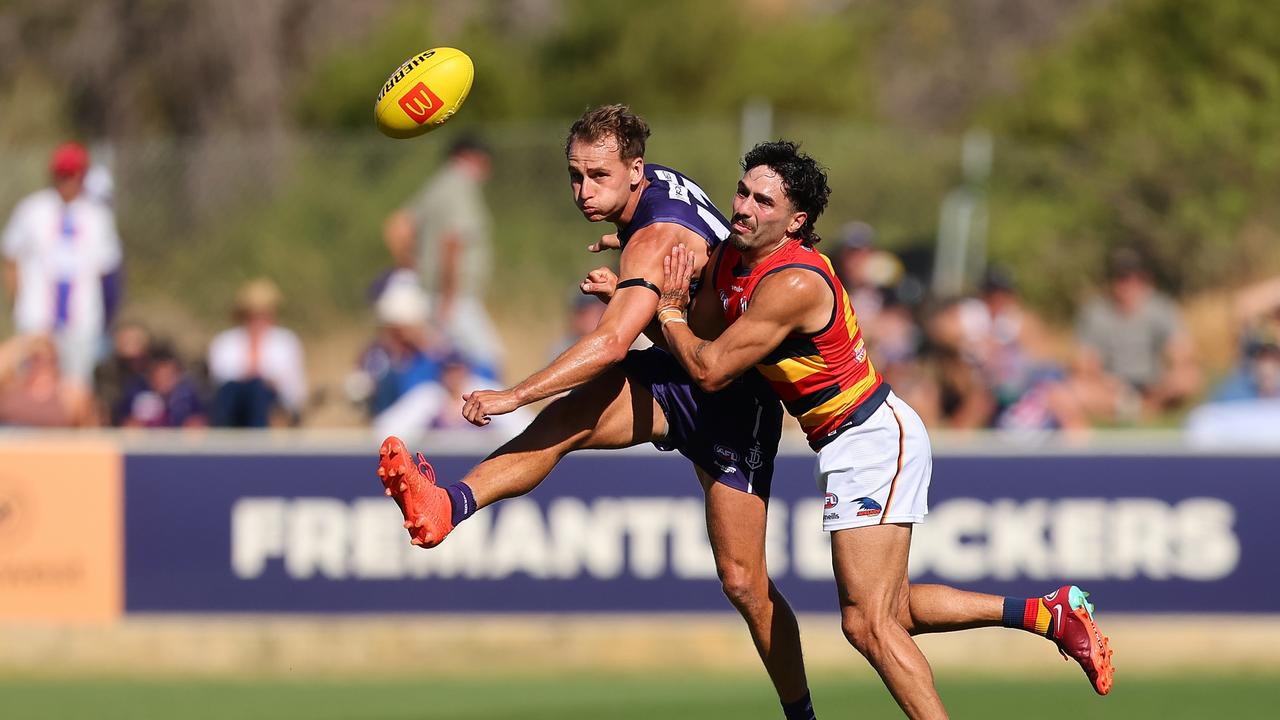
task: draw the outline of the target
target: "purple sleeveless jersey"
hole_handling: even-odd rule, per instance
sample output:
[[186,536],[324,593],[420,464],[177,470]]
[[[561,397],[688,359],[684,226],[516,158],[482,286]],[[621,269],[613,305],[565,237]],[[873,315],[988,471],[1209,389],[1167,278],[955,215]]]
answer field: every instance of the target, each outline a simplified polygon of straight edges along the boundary
[[[661,450],[677,450],[721,484],[768,498],[783,417],[781,405],[771,388],[752,370],[718,393],[705,392],[694,383],[675,359],[659,347],[629,352],[621,366],[632,383],[648,390],[662,409],[669,425],[666,439],[653,443]],[[698,185],[678,171],[659,165],[646,163],[645,176],[649,181],[628,227],[617,233],[622,246],[639,230],[655,223],[674,223],[687,228],[705,239],[710,251],[730,235],[729,223]],[[690,291],[696,292],[696,277]]]

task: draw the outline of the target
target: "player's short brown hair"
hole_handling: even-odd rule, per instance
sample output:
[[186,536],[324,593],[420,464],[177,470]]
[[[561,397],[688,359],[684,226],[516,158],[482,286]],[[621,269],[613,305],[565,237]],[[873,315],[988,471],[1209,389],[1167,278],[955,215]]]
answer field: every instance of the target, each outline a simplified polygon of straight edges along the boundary
[[586,111],[570,128],[565,145],[566,157],[575,141],[584,141],[594,143],[612,136],[618,143],[621,159],[626,160],[643,157],[645,152],[646,141],[650,134],[650,128],[642,118],[632,112],[628,106],[620,104],[602,106]]

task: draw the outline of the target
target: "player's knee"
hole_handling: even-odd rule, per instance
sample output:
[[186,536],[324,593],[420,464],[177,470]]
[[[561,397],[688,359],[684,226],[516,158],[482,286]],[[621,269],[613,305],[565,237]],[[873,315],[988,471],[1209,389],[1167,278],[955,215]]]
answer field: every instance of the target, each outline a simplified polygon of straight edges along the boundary
[[741,611],[748,612],[765,605],[768,601],[768,580],[747,567],[734,565],[724,568],[720,572],[722,588],[725,595],[733,605]]
[[880,650],[884,647],[891,632],[901,632],[901,626],[896,618],[887,613],[869,611],[853,606],[846,606],[842,612],[842,630],[849,643],[865,656],[871,657],[880,654]]

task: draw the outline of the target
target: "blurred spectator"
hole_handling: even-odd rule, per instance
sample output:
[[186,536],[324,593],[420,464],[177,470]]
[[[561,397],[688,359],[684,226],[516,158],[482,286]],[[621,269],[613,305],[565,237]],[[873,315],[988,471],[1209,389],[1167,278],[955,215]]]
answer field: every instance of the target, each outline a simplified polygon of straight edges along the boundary
[[126,426],[159,428],[200,427],[207,425],[207,418],[197,385],[184,371],[181,361],[170,346],[162,344],[150,349],[146,364],[145,384],[137,387],[123,399],[128,410],[122,424]]
[[94,388],[99,407],[99,416],[114,426],[120,426],[130,411],[126,399],[135,395],[147,386],[147,366],[151,350],[151,337],[149,331],[141,325],[133,322],[123,322],[113,331],[112,353],[97,366],[94,377]]
[[1280,327],[1264,325],[1249,332],[1244,341],[1244,356],[1240,364],[1213,393],[1211,402],[1231,402],[1267,399],[1280,399]]
[[475,365],[485,367],[488,374],[496,376],[503,354],[502,343],[482,301],[492,268],[490,230],[492,222],[481,190],[491,173],[491,154],[488,147],[474,138],[464,137],[455,142],[450,150],[446,166],[436,173],[407,205],[390,216],[384,224],[384,238],[397,267],[416,269],[429,299],[433,324],[444,331],[452,345]]
[[24,335],[12,338],[0,347],[0,425],[40,427],[76,427],[96,424],[93,402],[86,386],[80,385],[60,372],[56,344],[46,335]]
[[976,429],[988,427],[994,415],[996,403],[984,372],[981,341],[975,334],[976,318],[982,318],[983,309],[973,299],[953,299],[942,303],[933,310],[926,324],[926,363],[937,385],[933,408],[926,405],[922,417],[952,429]]
[[298,422],[306,396],[306,382],[303,348],[293,331],[275,325],[276,314],[281,298],[278,288],[268,279],[256,279],[243,286],[237,296],[234,316],[238,326],[218,334],[210,345],[208,356],[210,379],[215,391],[209,418],[214,425],[229,427],[265,427],[282,413],[290,424]]
[[575,291],[570,301],[569,326],[567,331],[553,348],[548,360],[553,360],[561,354],[581,338],[595,330],[607,306],[593,295],[584,295]]
[[923,342],[923,333],[915,317],[916,308],[912,297],[895,288],[881,290],[879,303],[880,309],[875,325],[874,342],[867,341],[873,348],[873,359],[877,365],[887,368],[916,360]]
[[1063,368],[1052,360],[1045,323],[1022,304],[1012,278],[1000,268],[991,268],[985,277],[980,296],[985,315],[980,318],[982,363],[988,383],[997,401],[993,426],[1007,430],[1036,430],[1059,429],[1078,431],[1086,429],[1088,425],[1083,409],[1070,393]]
[[1071,380],[1073,392],[1090,416],[1111,421],[1131,421],[1155,415],[1178,406],[1198,389],[1199,371],[1195,363],[1190,339],[1183,326],[1178,309],[1171,299],[1157,291],[1140,256],[1130,249],[1120,249],[1112,255],[1108,264],[1108,294],[1090,300],[1081,311],[1077,323],[1078,346]]
[[1244,357],[1240,365],[1216,390],[1210,402],[1195,409],[1188,418],[1187,427],[1191,443],[1202,446],[1254,445],[1274,448],[1280,441],[1280,327],[1254,329],[1246,338]]
[[443,360],[439,382],[420,383],[374,419],[374,426],[378,435],[397,435],[417,437],[439,431],[483,431],[508,437],[514,436],[530,422],[532,415],[525,407],[505,415],[493,416],[489,424],[482,427],[473,426],[462,417],[463,395],[473,390],[484,389],[497,389],[498,384],[474,372],[462,355],[454,354]]
[[853,221],[841,227],[841,241],[833,259],[836,272],[848,294],[868,343],[874,349],[879,330],[878,325],[879,316],[884,302],[886,290],[896,287],[903,277],[904,269],[901,259],[889,252],[874,248],[875,230],[865,222]]
[[109,207],[84,192],[84,181],[89,165],[89,153],[78,143],[66,143],[56,148],[49,162],[53,186],[27,196],[16,207],[4,231],[5,285],[13,307],[16,332],[48,334],[55,341],[63,374],[84,387],[90,383],[106,327],[118,303],[121,249],[113,214]]
[[[938,406],[937,387],[921,359],[924,334],[916,318],[917,298],[913,293],[902,293],[899,288],[881,290],[880,312],[876,320],[874,341],[864,332],[874,365],[898,395],[902,397],[920,412],[919,407],[926,407],[925,413]],[[936,414],[926,420],[936,421]]]
[[428,331],[429,301],[414,277],[390,280],[374,305],[379,325],[378,335],[373,343],[361,356],[358,370],[347,379],[347,392],[352,399],[366,404],[370,416],[376,416],[417,385],[437,380],[440,373],[439,355]]

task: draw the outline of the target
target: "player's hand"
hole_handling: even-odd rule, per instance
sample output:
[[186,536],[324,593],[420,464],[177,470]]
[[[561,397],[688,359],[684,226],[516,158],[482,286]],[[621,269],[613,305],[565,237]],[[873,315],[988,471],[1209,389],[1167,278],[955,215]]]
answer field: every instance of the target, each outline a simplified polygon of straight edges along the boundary
[[616,233],[611,234],[602,235],[599,241],[588,245],[587,248],[591,253],[598,253],[607,250],[621,249],[621,243]]
[[586,279],[580,283],[580,289],[583,294],[594,296],[603,302],[608,303],[614,294],[618,280],[617,276],[609,267],[600,267],[588,272]]
[[658,305],[657,311],[669,308],[685,311],[689,304],[689,288],[693,272],[695,257],[682,244],[678,244],[672,250],[671,254],[663,259],[664,273],[662,290]]
[[464,405],[461,413],[467,421],[476,426],[482,427],[490,423],[490,416],[510,413],[519,408],[520,404],[513,390],[477,390],[463,395]]

